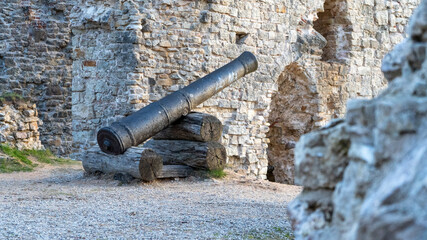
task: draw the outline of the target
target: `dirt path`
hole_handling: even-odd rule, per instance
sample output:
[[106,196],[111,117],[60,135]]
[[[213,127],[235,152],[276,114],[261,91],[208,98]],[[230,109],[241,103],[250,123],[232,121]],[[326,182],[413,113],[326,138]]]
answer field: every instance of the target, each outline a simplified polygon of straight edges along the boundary
[[286,206],[302,189],[298,187],[248,179],[231,173],[225,180],[167,180],[148,184],[136,183],[122,185],[117,181],[98,176],[86,176],[80,165],[54,167],[46,166],[34,172],[26,173],[0,174],[0,239],[245,239],[254,237],[262,239],[275,238],[287,239],[289,225],[286,215]]

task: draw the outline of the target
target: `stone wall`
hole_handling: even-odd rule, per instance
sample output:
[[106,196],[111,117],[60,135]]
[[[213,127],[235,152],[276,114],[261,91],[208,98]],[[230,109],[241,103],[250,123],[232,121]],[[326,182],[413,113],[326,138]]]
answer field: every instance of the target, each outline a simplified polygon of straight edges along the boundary
[[214,0],[193,2],[180,0],[144,1],[79,1],[74,9],[71,19],[73,34],[73,124],[74,146],[76,157],[95,144],[96,130],[188,84],[230,61],[244,51],[250,51],[257,55],[261,67],[257,72],[237,82],[200,106],[196,110],[213,114],[223,121],[225,127],[222,141],[227,147],[229,162],[234,168],[243,168],[249,174],[265,177],[268,165],[273,166],[276,181],[293,183],[293,156],[294,146],[300,135],[323,125],[332,118],[342,117],[348,97],[374,97],[385,84],[379,69],[381,56],[403,35],[402,25],[418,2],[340,1],[254,1]]
[[427,239],[426,187],[427,179],[427,54],[427,1],[423,0],[413,17],[409,26],[409,37],[384,58],[382,69],[390,84],[388,88],[378,97],[372,100],[353,100],[349,102],[345,119],[333,122],[324,128],[303,136],[296,146],[296,183],[304,185],[304,192],[288,206],[295,230],[296,239]]
[[120,3],[100,1],[86,1],[80,3],[72,18],[73,40],[74,53],[76,58],[74,62],[73,101],[75,148],[86,149],[95,143],[96,130],[127,114],[184,86],[218,68],[247,50],[256,54],[260,63],[259,71],[234,84],[203,104],[197,109],[217,116],[225,124],[223,142],[227,147],[230,164],[237,168],[244,168],[248,173],[265,177],[268,163],[266,152],[267,146],[268,116],[271,95],[277,90],[276,82],[285,66],[303,56],[297,48],[305,44],[297,43],[298,33],[295,27],[300,21],[300,17],[315,12],[321,8],[321,4],[300,5],[291,11],[287,8],[292,4],[286,1],[196,1],[137,1]]
[[9,0],[0,2],[0,95],[8,92],[12,92],[30,98],[37,106],[40,118],[44,124],[40,126],[40,138],[43,144],[57,154],[66,155],[70,153],[72,140],[71,133],[71,60],[69,51],[70,33],[67,15],[73,6],[69,5],[74,1],[58,0]]
[[268,176],[270,181],[293,183],[294,170],[293,155],[293,151],[300,136],[316,128],[315,124],[317,119],[315,117],[319,108],[319,95],[316,89],[316,83],[306,74],[306,70],[301,66],[297,62],[287,66],[278,81],[278,91],[273,94],[271,107],[271,111],[269,117],[269,131],[267,136],[270,140],[268,149],[269,165],[274,167],[273,174]]
[[38,117],[38,113],[36,105],[27,100],[21,99],[0,97],[0,144],[6,144],[19,149],[42,149],[43,147],[39,139],[39,134],[38,130],[41,123],[40,119]]
[[[298,27],[299,32],[316,31],[326,39],[326,44],[320,44],[321,52],[311,50],[311,58],[307,61],[296,61],[302,71],[311,92],[300,90],[305,84],[300,84],[298,91],[293,92],[286,88],[276,94],[281,97],[274,99],[270,114],[270,142],[268,152],[269,164],[275,168],[273,172],[276,181],[293,183],[294,161],[294,144],[302,134],[325,125],[331,119],[343,117],[346,109],[346,101],[351,98],[371,98],[378,95],[387,84],[380,70],[381,61],[384,56],[391,48],[405,37],[405,27],[414,8],[418,5],[419,1],[412,0],[402,1],[362,1],[340,0],[326,0],[322,11],[318,13],[318,19],[312,24],[314,29]],[[312,39],[313,34],[309,34],[308,41],[311,49],[320,43]],[[306,94],[301,98],[296,97]]]
[[14,92],[31,98],[37,105],[41,119],[44,123],[40,128],[40,138],[43,144],[60,154],[68,154],[72,151],[76,159],[94,144],[97,130],[186,85],[222,66],[244,51],[252,51],[261,63],[258,71],[232,85],[203,104],[196,110],[213,114],[223,121],[225,127],[222,141],[227,147],[229,164],[235,168],[243,169],[249,174],[265,177],[269,164],[277,181],[293,183],[293,165],[294,146],[300,135],[324,125],[331,119],[343,116],[347,98],[372,98],[386,85],[378,68],[384,53],[403,38],[404,25],[418,0],[357,1],[351,0],[256,1],[220,0],[192,1],[180,0],[138,1],[94,0],[80,1],[58,0],[14,0],[0,3],[0,43],[0,92]]

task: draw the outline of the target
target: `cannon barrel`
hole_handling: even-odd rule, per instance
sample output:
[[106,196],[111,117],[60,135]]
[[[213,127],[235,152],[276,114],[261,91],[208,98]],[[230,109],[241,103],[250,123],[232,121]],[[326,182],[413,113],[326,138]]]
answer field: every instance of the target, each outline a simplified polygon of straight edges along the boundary
[[243,52],[239,57],[222,67],[202,78],[177,91],[170,94],[163,98],[116,122],[112,123],[110,127],[105,127],[99,130],[97,136],[98,145],[103,152],[116,155],[124,153],[129,147],[139,145],[165,128],[170,124],[182,116],[187,114],[193,109],[238,79],[256,70],[258,66],[258,63],[255,56],[249,52]]

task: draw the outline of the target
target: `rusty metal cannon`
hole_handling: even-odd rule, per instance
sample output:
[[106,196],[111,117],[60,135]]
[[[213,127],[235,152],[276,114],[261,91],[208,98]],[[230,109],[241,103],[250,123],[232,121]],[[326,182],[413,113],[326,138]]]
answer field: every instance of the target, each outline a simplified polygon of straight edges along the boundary
[[258,68],[258,63],[256,58],[251,52],[243,52],[239,57],[222,67],[202,78],[177,91],[170,94],[158,101],[152,103],[131,115],[111,124],[111,126],[102,128],[98,132],[97,137],[98,145],[103,152],[116,155],[124,153],[129,147],[138,145],[153,136],[184,115],[188,114],[191,110],[240,78],[254,71]]

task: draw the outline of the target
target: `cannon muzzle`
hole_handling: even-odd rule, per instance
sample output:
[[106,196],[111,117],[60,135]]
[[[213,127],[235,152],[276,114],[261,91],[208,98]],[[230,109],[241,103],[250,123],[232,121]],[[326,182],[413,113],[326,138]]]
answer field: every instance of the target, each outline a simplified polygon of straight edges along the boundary
[[258,63],[255,56],[249,52],[245,52],[236,59],[206,76],[177,91],[170,94],[158,101],[152,103],[131,115],[111,124],[111,126],[100,129],[97,135],[98,144],[102,151],[106,153],[115,155],[124,153],[129,147],[139,145],[165,128],[170,124],[182,116],[187,114],[193,109],[238,79],[256,70],[258,66]]

